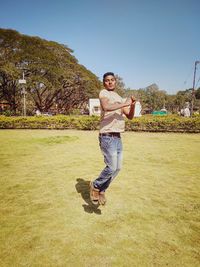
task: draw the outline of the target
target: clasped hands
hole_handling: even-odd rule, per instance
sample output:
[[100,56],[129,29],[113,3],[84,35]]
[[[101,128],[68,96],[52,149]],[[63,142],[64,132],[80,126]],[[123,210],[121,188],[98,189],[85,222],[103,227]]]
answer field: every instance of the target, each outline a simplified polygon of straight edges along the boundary
[[136,98],[133,96],[129,97],[128,97],[125,102],[126,105],[129,106],[134,106],[136,102]]

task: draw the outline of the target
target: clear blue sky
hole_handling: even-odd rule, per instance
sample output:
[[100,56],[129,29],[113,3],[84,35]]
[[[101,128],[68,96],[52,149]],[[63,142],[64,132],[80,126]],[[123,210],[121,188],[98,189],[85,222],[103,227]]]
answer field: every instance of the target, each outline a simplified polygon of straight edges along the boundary
[[[1,13],[0,20],[0,27],[14,29],[24,34],[32,36],[38,36],[45,39],[68,45],[74,51],[74,55],[80,63],[97,75],[100,79],[105,72],[112,71],[122,77],[126,86],[134,89],[143,88],[155,82],[161,90],[165,90],[170,94],[176,93],[179,89],[186,89],[192,87],[193,74],[195,61],[200,59],[200,0],[194,0],[77,0],[0,0]],[[198,88],[200,85],[200,81],[198,82],[200,75],[200,64],[198,64],[196,79]]]

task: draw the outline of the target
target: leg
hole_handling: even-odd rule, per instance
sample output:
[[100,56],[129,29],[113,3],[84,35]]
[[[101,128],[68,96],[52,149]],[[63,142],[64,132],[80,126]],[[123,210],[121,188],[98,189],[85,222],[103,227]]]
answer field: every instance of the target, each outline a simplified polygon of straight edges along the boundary
[[108,187],[111,180],[111,179],[116,171],[117,167],[117,151],[116,138],[115,138],[111,136],[102,136],[100,137],[99,138],[101,151],[104,156],[104,161],[106,165],[106,166],[103,170],[99,176],[93,183],[94,187],[100,190],[101,191],[103,191]]
[[121,138],[118,138],[117,141],[117,166],[116,170],[113,175],[111,179],[111,181],[117,176],[122,167],[123,153],[123,149],[122,142]]
[[109,186],[112,181],[117,175],[121,169],[122,165],[122,160],[123,156],[122,149],[122,143],[120,138],[118,138],[117,143],[117,165],[116,169],[113,173],[113,174],[112,178],[107,181],[103,186],[103,191],[100,191],[99,194],[99,202],[101,205],[105,205],[106,203],[105,191]]
[[104,191],[108,188],[110,184],[113,180],[118,174],[122,167],[123,153],[123,148],[121,138],[118,138],[114,137],[116,138],[115,143],[116,141],[117,158],[117,163],[115,171],[114,171],[112,176],[111,179],[108,180],[104,185]]

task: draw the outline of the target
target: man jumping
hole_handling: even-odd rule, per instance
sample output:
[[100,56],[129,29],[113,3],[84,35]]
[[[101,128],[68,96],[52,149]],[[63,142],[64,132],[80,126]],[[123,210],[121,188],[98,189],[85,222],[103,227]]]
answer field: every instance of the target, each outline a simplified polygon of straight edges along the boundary
[[103,82],[105,89],[101,90],[99,95],[101,110],[101,116],[99,138],[99,142],[106,166],[95,180],[90,183],[90,197],[93,204],[98,205],[98,204],[105,205],[106,201],[105,194],[106,189],[108,188],[112,180],[116,177],[120,170],[122,165],[122,144],[121,137],[120,133],[124,132],[125,128],[124,114],[128,119],[132,119],[134,115],[135,105],[136,99],[132,96],[131,98],[127,98],[125,102],[123,100],[121,96],[114,92],[116,85],[116,79],[114,73],[108,72],[103,75]]

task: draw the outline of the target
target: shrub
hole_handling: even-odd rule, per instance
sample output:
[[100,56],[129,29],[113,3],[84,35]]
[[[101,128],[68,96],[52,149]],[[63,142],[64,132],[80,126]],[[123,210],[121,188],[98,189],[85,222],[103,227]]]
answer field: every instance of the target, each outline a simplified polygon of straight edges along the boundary
[[188,132],[199,133],[200,131],[200,117],[187,118],[174,115],[170,115],[166,116],[145,116],[138,118],[136,118],[132,120],[126,121],[126,130],[131,131],[141,131],[162,132]]
[[[67,129],[90,130],[98,130],[100,118],[96,116],[71,116],[60,115],[48,117],[44,116],[20,117],[12,117],[0,116],[0,129]],[[186,118],[173,115],[163,116],[155,116],[147,115],[139,118],[135,118],[132,120],[126,120],[126,131],[140,131],[163,132],[183,132],[200,133],[200,116],[196,116],[191,118]]]

